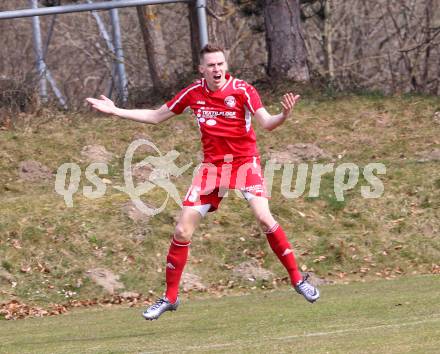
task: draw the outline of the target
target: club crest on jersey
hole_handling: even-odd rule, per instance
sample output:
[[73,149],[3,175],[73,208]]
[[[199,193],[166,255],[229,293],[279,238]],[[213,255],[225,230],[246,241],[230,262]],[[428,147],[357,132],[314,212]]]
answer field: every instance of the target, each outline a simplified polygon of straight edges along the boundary
[[231,108],[235,107],[236,103],[236,100],[234,96],[227,96],[224,100],[224,102],[227,106]]

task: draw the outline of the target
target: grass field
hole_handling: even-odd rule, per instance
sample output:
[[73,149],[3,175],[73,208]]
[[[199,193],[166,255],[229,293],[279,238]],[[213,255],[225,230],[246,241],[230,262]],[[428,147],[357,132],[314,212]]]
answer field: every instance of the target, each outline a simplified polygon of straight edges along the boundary
[[[174,148],[181,154],[177,160],[179,168],[191,161],[196,165],[196,154],[200,147],[198,129],[192,117],[184,114],[155,127],[85,113],[67,113],[44,110],[23,118],[13,130],[0,130],[0,296],[0,302],[13,299],[41,306],[73,300],[84,300],[103,297],[107,294],[88,277],[88,269],[105,268],[120,276],[126,290],[147,294],[150,290],[157,294],[163,291],[165,255],[180,207],[170,199],[165,210],[146,222],[133,222],[122,210],[129,197],[112,187],[123,184],[123,157],[128,146],[138,134],[145,134],[164,154]],[[379,176],[384,185],[384,195],[377,199],[363,199],[360,190],[365,181],[361,179],[355,188],[347,192],[344,202],[337,201],[333,189],[333,174],[324,175],[320,197],[308,197],[308,188],[301,198],[286,198],[281,193],[282,171],[276,171],[270,208],[292,241],[300,264],[320,277],[338,281],[346,281],[438,272],[440,255],[440,189],[439,162],[435,160],[420,163],[418,153],[440,148],[438,125],[434,120],[434,113],[440,110],[439,97],[409,96],[382,97],[368,96],[327,97],[317,95],[303,98],[296,108],[295,115],[280,128],[270,133],[256,127],[262,160],[267,162],[269,151],[283,152],[290,143],[314,143],[332,156],[335,166],[344,163],[355,163],[362,168],[368,163],[379,162],[386,166],[387,174]],[[278,276],[285,276],[285,271],[271,251],[247,204],[232,193],[223,202],[219,211],[207,217],[195,232],[187,271],[200,277],[209,290],[224,287],[232,278],[231,268],[250,260],[255,260]],[[64,162],[76,162],[82,169],[82,182],[74,198],[74,207],[67,208],[62,197],[54,191],[54,179],[31,183],[19,178],[19,163],[30,159],[43,163],[53,174]],[[91,200],[82,195],[82,186],[91,185],[83,176],[88,165],[81,155],[82,147],[97,143],[116,155],[109,163],[109,172],[101,176],[111,182],[102,198]],[[176,179],[176,185],[183,198],[191,181],[191,171]],[[163,190],[156,188],[143,199],[159,206],[163,199]],[[252,288],[256,283],[234,280],[234,288]],[[264,100],[269,103],[278,101],[278,94]],[[275,103],[267,108],[275,113],[280,105]],[[135,157],[140,160],[145,156],[140,153]]]
[[440,292],[439,276],[412,276],[387,281],[382,280],[344,285],[329,285],[322,287],[322,298],[318,303],[310,305],[290,290],[274,291],[257,291],[247,296],[233,296],[216,299],[185,300],[179,311],[165,314],[159,321],[147,322],[140,317],[141,308],[118,308],[75,311],[66,315],[41,319],[29,319],[18,321],[0,321],[0,353],[178,353],[397,353],[438,353],[440,345],[440,304],[437,297]]

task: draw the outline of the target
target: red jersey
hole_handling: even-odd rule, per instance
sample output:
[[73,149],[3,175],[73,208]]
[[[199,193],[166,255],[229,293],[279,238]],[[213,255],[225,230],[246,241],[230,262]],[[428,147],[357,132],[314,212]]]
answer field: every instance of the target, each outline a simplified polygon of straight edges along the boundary
[[258,156],[258,151],[256,145],[256,136],[251,124],[251,114],[254,115],[257,110],[263,106],[258,93],[252,85],[226,74],[226,82],[222,88],[216,91],[210,91],[204,78],[185,88],[166,104],[173,113],[180,114],[188,107],[192,110],[196,118],[200,130],[205,162],[212,162],[223,160],[225,155],[231,154],[233,158]]

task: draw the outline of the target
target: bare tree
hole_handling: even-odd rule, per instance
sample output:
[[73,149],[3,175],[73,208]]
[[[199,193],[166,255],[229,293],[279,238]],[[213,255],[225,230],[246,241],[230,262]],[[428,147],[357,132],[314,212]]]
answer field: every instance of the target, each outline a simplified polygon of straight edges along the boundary
[[224,0],[207,0],[207,10],[209,18],[208,25],[208,29],[211,41],[221,45],[228,50],[233,46],[235,39],[235,29],[232,23],[233,21],[237,22],[242,20],[236,16],[237,12],[237,8],[229,2]]
[[268,52],[268,60],[267,71],[270,76],[277,79],[284,78],[292,79],[296,81],[309,81],[310,77],[309,72],[306,49],[300,23],[300,7],[299,0],[263,0],[266,35],[266,40]]
[[[301,69],[296,69],[298,51],[291,48],[296,42],[288,36],[294,36],[297,30],[292,20],[292,10],[297,11],[296,4],[300,3],[300,26],[303,32],[310,76],[324,78],[332,82],[337,89],[345,90],[356,89],[378,90],[388,93],[416,91],[440,95],[440,0],[297,0],[207,0],[209,40],[220,42],[230,53],[229,64],[233,74],[251,82],[267,75],[266,69],[273,68],[282,77],[288,77],[289,70],[295,74],[302,74]],[[145,18],[139,21],[139,13],[133,7],[119,10],[125,62],[132,98],[140,104],[145,98],[145,91],[154,88],[157,93],[176,79],[189,82],[191,74],[191,42],[193,49],[194,64],[198,64],[199,43],[196,16],[188,22],[188,4],[181,3],[151,7],[152,13],[140,13]],[[91,13],[84,12],[70,15],[59,15],[51,32],[51,17],[40,16],[43,41],[48,43],[49,33],[54,32],[44,57],[55,79],[62,84],[61,88],[71,107],[82,107],[83,97],[111,91],[112,86],[113,57]],[[32,30],[29,19],[0,21],[2,50],[0,54],[0,84],[3,93],[12,92],[10,88],[27,88],[21,97],[31,97],[37,76],[32,49]],[[145,70],[147,63],[141,33],[143,29],[155,39],[147,55],[153,70]],[[12,10],[29,6],[27,0],[1,1],[0,10]],[[109,16],[104,11],[100,15],[105,26],[110,26]],[[270,10],[265,24],[264,7]],[[272,26],[267,31],[270,42],[266,40],[265,26]],[[60,3],[69,3],[74,0],[64,0]]]
[[141,27],[144,44],[147,56],[149,69],[152,81],[153,87],[158,93],[164,93],[173,86],[171,78],[172,77],[167,62],[168,58],[165,41],[163,36],[159,14],[157,5],[149,5],[147,6],[138,6],[137,9],[140,27]]
[[199,62],[200,43],[199,32],[196,3],[195,1],[190,1],[188,4],[188,18],[190,26],[190,33],[191,51],[192,57],[193,71],[197,71],[197,69]]

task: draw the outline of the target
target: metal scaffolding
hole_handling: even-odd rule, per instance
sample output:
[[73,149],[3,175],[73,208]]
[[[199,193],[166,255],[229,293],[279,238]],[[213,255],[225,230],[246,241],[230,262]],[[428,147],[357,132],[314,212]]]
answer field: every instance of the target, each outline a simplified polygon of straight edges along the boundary
[[[57,86],[45,62],[46,54],[55,21],[55,16],[58,14],[91,11],[97,21],[100,32],[106,42],[109,49],[115,57],[114,70],[111,71],[117,73],[117,86],[121,100],[126,103],[128,96],[128,81],[125,69],[120,27],[119,23],[118,8],[132,7],[138,6],[158,4],[175,3],[183,3],[195,2],[197,11],[200,45],[202,47],[208,43],[208,35],[206,15],[206,0],[120,0],[106,1],[95,3],[91,0],[86,0],[87,3],[38,8],[38,0],[29,0],[30,9],[24,9],[0,12],[0,20],[28,17],[32,17],[33,37],[37,71],[39,75],[39,92],[41,101],[46,102],[48,98],[47,87],[48,81],[62,108],[67,108],[66,100]],[[53,15],[54,17],[50,27],[47,41],[44,47],[42,43],[39,16],[44,16],[47,15]],[[110,10],[110,15],[112,26],[112,42],[102,22],[94,11],[97,10]]]
[[24,9],[0,12],[0,19],[8,19],[28,17],[59,14],[66,13],[83,12],[95,10],[108,10],[116,8],[132,7],[136,6],[171,3],[188,2],[192,0],[116,0],[114,1],[106,1],[97,3],[77,4],[64,5],[49,7],[34,9]]

